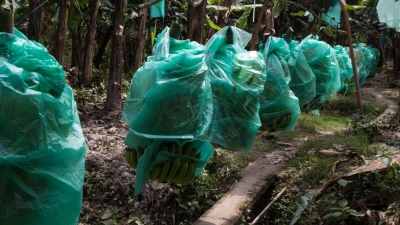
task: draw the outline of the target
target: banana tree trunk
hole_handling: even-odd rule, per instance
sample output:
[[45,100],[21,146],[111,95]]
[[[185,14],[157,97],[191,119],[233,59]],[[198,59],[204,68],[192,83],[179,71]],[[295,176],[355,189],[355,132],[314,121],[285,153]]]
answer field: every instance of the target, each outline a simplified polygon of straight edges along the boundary
[[0,11],[0,22],[1,20],[0,27],[0,32],[4,32],[8,33],[13,34],[14,22],[13,18],[13,14],[12,14],[8,12]]
[[207,0],[202,0],[200,4],[196,6],[191,0],[189,0],[188,19],[188,29],[187,34],[188,32],[188,38],[192,41],[196,41],[201,44],[203,44],[205,33],[204,35],[205,27],[205,20],[206,10]]
[[67,24],[68,18],[68,14],[70,6],[70,0],[60,0],[58,25],[53,37],[53,42],[51,50],[51,53],[58,62],[59,64],[63,66],[64,62],[65,45],[66,33]]
[[88,30],[86,35],[85,46],[85,54],[83,66],[82,70],[83,80],[83,85],[87,87],[92,85],[93,81],[93,59],[94,53],[93,46],[95,41],[96,27],[96,18],[97,18],[100,1],[101,0],[92,0],[90,1],[91,9],[91,16],[89,25]]
[[41,7],[39,7],[41,3],[41,0],[29,0],[29,11],[32,12],[29,16],[28,33],[28,37],[30,40],[34,40],[38,42],[40,42],[40,36],[43,18],[43,11]]
[[[138,33],[136,52],[134,61],[133,66],[133,72],[135,73],[139,67],[140,67],[143,62],[143,55],[145,40],[145,33],[146,27],[147,15],[148,13],[147,8],[144,8],[140,10],[139,16],[141,17],[140,19],[140,23]],[[143,0],[143,3],[146,3],[147,1],[148,0]]]
[[110,69],[108,82],[107,93],[105,108],[106,111],[110,111],[119,110],[122,108],[121,91],[121,84],[123,64],[123,52],[124,44],[123,46],[124,34],[124,5],[123,1],[116,1],[115,10],[114,28],[113,32],[110,65]]

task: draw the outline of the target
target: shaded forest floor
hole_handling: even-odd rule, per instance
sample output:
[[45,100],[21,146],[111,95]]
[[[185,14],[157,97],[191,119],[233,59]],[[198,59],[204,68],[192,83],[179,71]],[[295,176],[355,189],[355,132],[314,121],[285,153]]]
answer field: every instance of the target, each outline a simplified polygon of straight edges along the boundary
[[[333,132],[328,130],[315,132],[310,121],[305,122],[309,117],[300,118],[299,124],[293,132],[285,133],[280,132],[274,133],[259,132],[252,153],[241,154],[217,149],[216,153],[206,168],[207,173],[202,175],[190,185],[184,186],[165,183],[149,182],[144,190],[137,196],[133,195],[135,180],[135,171],[127,164],[124,154],[125,146],[123,142],[129,127],[120,120],[122,112],[106,113],[102,110],[105,102],[104,98],[100,98],[95,103],[79,103],[78,107],[83,131],[87,140],[87,151],[83,206],[79,225],[110,224],[190,224],[218,200],[240,177],[240,170],[250,162],[264,155],[268,152],[281,148],[283,153],[286,149],[285,142],[296,148],[305,141],[312,139],[319,139],[323,141],[325,137]],[[383,100],[388,99],[398,102],[398,88],[388,87],[385,75],[381,75],[376,78],[368,79],[366,84],[362,88],[362,96],[364,100],[378,108],[385,104]],[[340,100],[326,105],[321,112],[321,118],[328,116],[345,117],[351,119],[353,114],[357,113],[357,107],[353,105],[347,105]],[[398,126],[382,124],[370,134],[379,137],[380,142],[400,144],[400,130]],[[355,95],[344,98],[355,101]],[[265,220],[272,220],[270,217]],[[338,147],[342,143],[337,143]]]

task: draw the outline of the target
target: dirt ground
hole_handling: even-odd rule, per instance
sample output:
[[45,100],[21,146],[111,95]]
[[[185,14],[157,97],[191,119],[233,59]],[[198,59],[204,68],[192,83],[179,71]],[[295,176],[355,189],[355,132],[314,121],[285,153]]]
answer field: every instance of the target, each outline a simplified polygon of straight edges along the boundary
[[[142,221],[153,221],[154,224],[169,224],[162,218],[166,217],[171,217],[170,213],[175,213],[179,210],[174,202],[175,190],[169,183],[161,184],[154,182],[149,182],[141,194],[135,197],[133,196],[135,176],[135,171],[127,163],[124,156],[124,139],[128,131],[128,127],[121,119],[121,112],[108,113],[104,113],[103,109],[104,98],[98,102],[93,104],[78,105],[79,113],[84,134],[87,140],[87,151],[83,206],[79,225],[107,224],[131,224],[138,219]],[[385,98],[398,101],[399,97],[395,90],[386,88],[387,81],[385,76],[381,75],[379,77],[367,80],[367,82],[362,89],[362,95],[363,99],[381,101],[381,99],[377,98],[377,94],[383,94]],[[260,133],[257,138],[253,151],[250,156],[253,160],[266,153],[264,143],[270,139],[274,139],[275,137],[265,133]],[[389,139],[400,139],[400,129],[388,126],[386,130],[382,130],[382,137]],[[282,145],[282,152],[288,146]],[[159,217],[161,221],[155,221]]]

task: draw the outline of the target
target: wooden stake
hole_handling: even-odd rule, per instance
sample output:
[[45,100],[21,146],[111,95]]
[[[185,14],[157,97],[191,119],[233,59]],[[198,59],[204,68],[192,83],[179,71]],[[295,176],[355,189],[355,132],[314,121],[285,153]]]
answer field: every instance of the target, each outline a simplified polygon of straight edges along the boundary
[[364,113],[361,96],[360,90],[359,79],[357,72],[354,50],[352,40],[350,25],[348,13],[345,7],[345,3],[341,0],[337,1],[339,2],[341,6],[343,11],[343,15],[345,23],[347,34],[348,41],[350,53],[350,58],[351,58],[354,76],[355,85],[356,87],[356,91],[359,108],[361,115],[364,115]]

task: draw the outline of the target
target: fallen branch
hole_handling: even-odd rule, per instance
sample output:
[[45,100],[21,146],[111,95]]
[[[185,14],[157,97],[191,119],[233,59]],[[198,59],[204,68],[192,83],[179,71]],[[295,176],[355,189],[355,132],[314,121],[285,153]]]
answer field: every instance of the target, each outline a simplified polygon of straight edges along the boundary
[[257,223],[258,221],[265,213],[272,205],[275,202],[279,199],[281,195],[285,192],[287,188],[285,186],[285,188],[281,190],[279,194],[272,200],[260,214],[254,219],[252,223],[249,224],[252,225],[253,225]]

